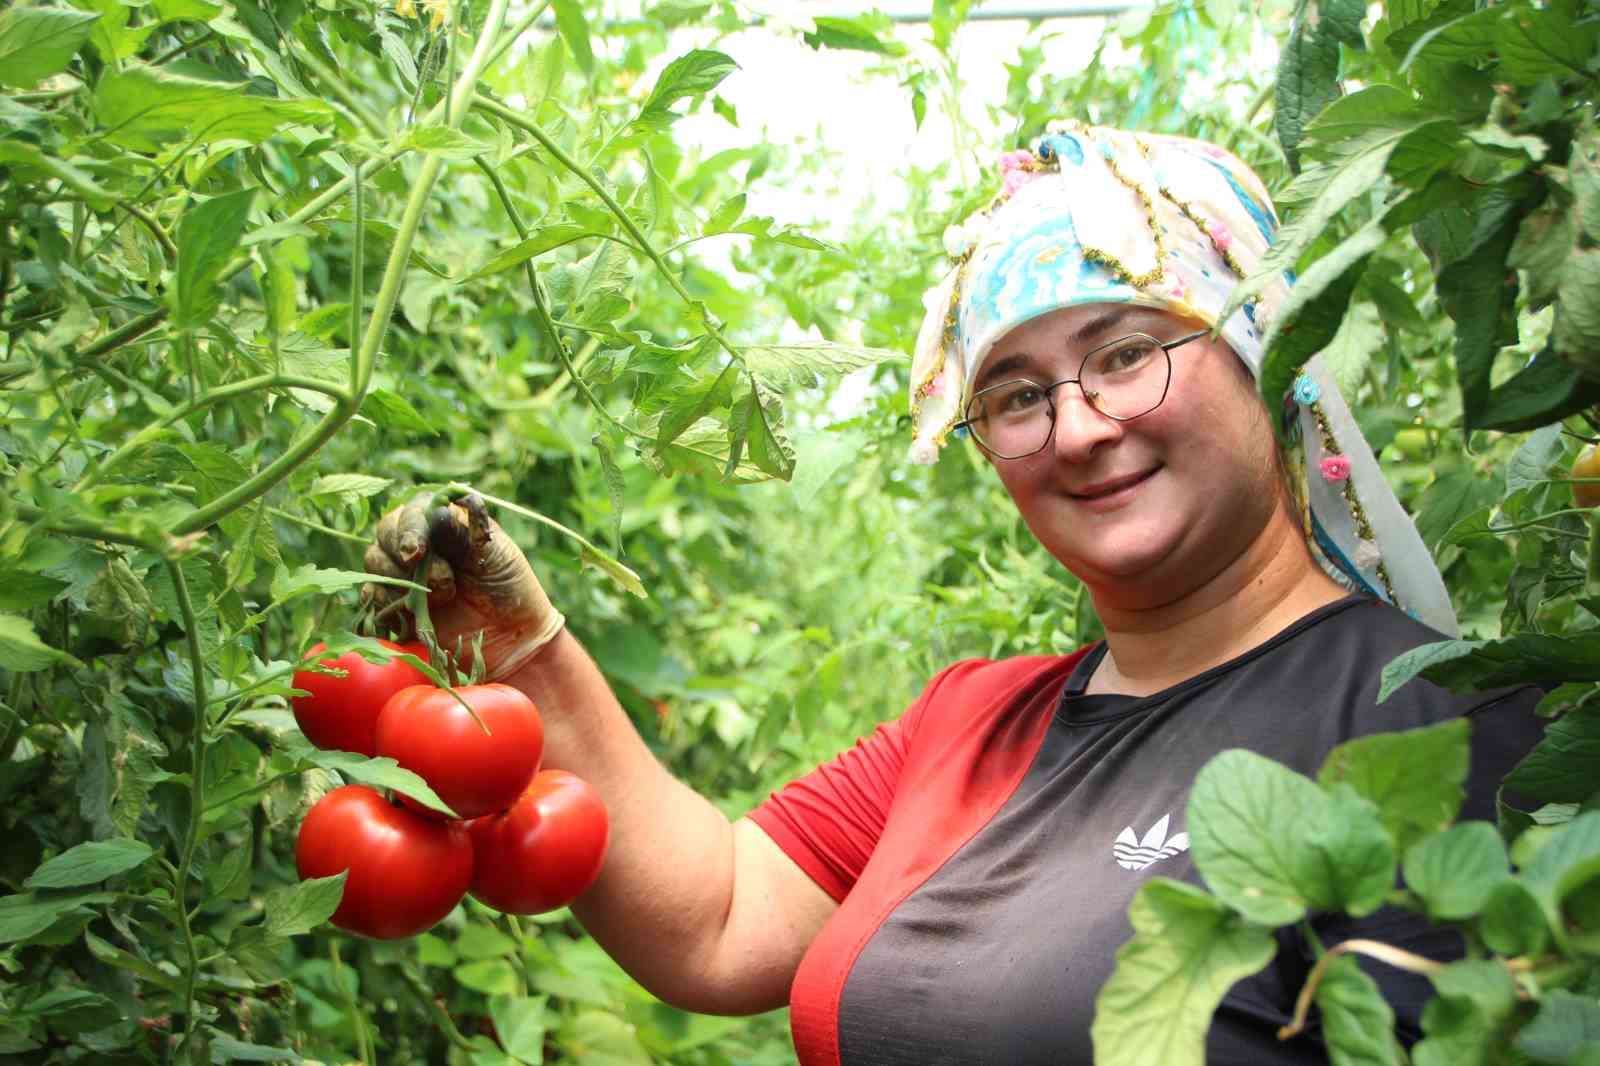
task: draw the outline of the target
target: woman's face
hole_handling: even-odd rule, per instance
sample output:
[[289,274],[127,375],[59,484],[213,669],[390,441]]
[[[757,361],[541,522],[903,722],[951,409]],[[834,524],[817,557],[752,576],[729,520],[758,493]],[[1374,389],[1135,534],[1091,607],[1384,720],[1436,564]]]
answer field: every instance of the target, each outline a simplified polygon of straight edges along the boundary
[[[1132,609],[1172,603],[1217,575],[1259,537],[1277,512],[1286,519],[1270,422],[1247,370],[1225,343],[1202,337],[1171,350],[1171,382],[1161,406],[1131,421],[1117,422],[1090,408],[1077,384],[1055,389],[1056,424],[1052,438],[1041,452],[1019,459],[989,459],[1032,532],[1051,553],[1108,604]],[[1084,354],[1094,347],[1139,331],[1167,343],[1197,329],[1197,324],[1162,311],[1125,304],[1092,304],[1060,309],[1011,330],[987,355],[973,390],[1019,377],[1044,385],[1077,375]]]

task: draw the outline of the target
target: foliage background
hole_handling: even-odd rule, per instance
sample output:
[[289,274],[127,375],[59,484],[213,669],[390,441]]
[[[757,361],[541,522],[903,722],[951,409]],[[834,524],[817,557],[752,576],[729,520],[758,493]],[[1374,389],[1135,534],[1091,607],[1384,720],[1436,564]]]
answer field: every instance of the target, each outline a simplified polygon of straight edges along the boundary
[[[715,49],[757,15],[728,1],[660,3],[636,19],[564,1],[489,69],[479,87],[512,113],[471,110],[455,132],[433,117],[491,5],[399,9],[373,4],[86,0],[0,11],[0,412],[6,498],[0,504],[0,833],[0,1052],[22,1062],[262,1061],[752,1063],[792,1061],[785,1017],[691,1017],[654,1001],[613,966],[563,913],[517,924],[469,903],[415,943],[379,944],[332,936],[294,880],[291,843],[300,812],[337,779],[298,746],[284,696],[286,668],[315,637],[356,623],[355,574],[374,517],[418,487],[464,480],[573,529],[598,546],[586,555],[540,520],[500,512],[664,763],[733,816],[899,710],[932,672],[956,657],[1070,650],[1098,632],[1086,599],[1035,543],[975,456],[955,451],[929,471],[905,463],[905,352],[948,224],[989,194],[988,162],[1059,115],[1192,134],[1228,144],[1279,190],[1291,179],[1274,127],[1275,44],[1290,32],[1289,5],[1164,4],[1106,26],[1090,67],[1056,70],[1036,39],[1007,61],[1007,101],[982,123],[1009,130],[1006,144],[987,143],[960,109],[964,4],[938,0],[927,32],[866,20],[796,19],[788,30],[818,48],[861,52],[871,77],[903,86],[907,108],[953,124],[948,153],[890,161],[911,210],[852,206],[796,229],[746,216],[744,196],[768,188],[842,184],[825,145],[769,143],[739,124],[739,99],[721,94]],[[1488,531],[1515,439],[1457,432],[1461,404],[1428,262],[1413,245],[1383,247],[1331,343],[1371,439],[1440,558],[1468,634],[1492,638],[1538,614],[1529,571],[1567,571]],[[360,342],[430,152],[444,164],[406,256],[360,407],[282,382],[212,403],[215,391],[263,374],[342,385],[361,375]],[[350,415],[334,437],[219,522],[183,524],[294,448],[329,411]],[[710,154],[676,132],[673,113],[716,115],[744,134],[742,147]],[[40,863],[88,841],[124,847],[89,874],[40,880]],[[495,177],[536,239],[581,236],[518,264],[492,258],[519,244]],[[579,561],[616,555],[649,590],[641,599]],[[330,198],[339,179],[398,148],[397,162]],[[693,48],[679,96],[660,97],[668,62]],[[1361,219],[1339,218],[1311,254],[1335,246]],[[556,329],[547,330],[524,264],[535,267]],[[1552,436],[1540,475],[1576,447]]]

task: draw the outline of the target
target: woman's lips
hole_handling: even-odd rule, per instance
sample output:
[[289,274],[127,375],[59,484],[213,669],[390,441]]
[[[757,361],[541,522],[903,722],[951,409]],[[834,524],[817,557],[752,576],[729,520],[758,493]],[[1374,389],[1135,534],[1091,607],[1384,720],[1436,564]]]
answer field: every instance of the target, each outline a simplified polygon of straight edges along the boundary
[[1090,504],[1109,504],[1119,502],[1121,498],[1143,483],[1160,469],[1159,465],[1144,472],[1114,479],[1110,479],[1087,486],[1081,491],[1068,493],[1073,499]]

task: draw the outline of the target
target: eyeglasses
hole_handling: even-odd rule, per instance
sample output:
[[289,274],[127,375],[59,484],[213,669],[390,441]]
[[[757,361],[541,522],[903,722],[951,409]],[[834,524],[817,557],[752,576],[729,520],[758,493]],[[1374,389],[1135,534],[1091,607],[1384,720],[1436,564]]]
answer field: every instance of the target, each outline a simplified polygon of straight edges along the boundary
[[1056,417],[1055,390],[1063,384],[1078,383],[1088,404],[1101,414],[1116,421],[1128,421],[1149,413],[1163,402],[1171,380],[1170,350],[1209,334],[1210,330],[1200,330],[1165,344],[1143,333],[1135,333],[1091,350],[1084,356],[1077,376],[1045,385],[1024,379],[1010,380],[986,387],[973,396],[957,429],[965,428],[982,448],[998,459],[1022,458],[1042,451],[1052,437]]

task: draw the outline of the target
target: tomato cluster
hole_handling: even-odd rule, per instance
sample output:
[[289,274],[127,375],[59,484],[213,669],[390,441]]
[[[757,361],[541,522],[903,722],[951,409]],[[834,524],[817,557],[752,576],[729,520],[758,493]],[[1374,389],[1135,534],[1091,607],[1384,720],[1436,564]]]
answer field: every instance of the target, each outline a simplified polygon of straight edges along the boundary
[[[296,862],[302,879],[348,872],[341,901],[330,921],[341,929],[379,939],[405,938],[426,930],[447,915],[468,892],[483,903],[509,914],[534,914],[566,906],[598,877],[610,830],[605,807],[594,789],[573,773],[540,769],[544,741],[542,721],[533,702],[519,690],[499,683],[437,689],[422,673],[399,658],[377,665],[352,652],[320,661],[321,666],[344,671],[344,676],[305,670],[294,674],[293,686],[308,693],[292,700],[295,717],[305,735],[318,747],[389,757],[421,777],[460,818],[448,818],[403,795],[391,799],[364,785],[346,785],[327,794],[306,814],[297,839]],[[423,646],[378,641],[390,651],[426,656]]]

